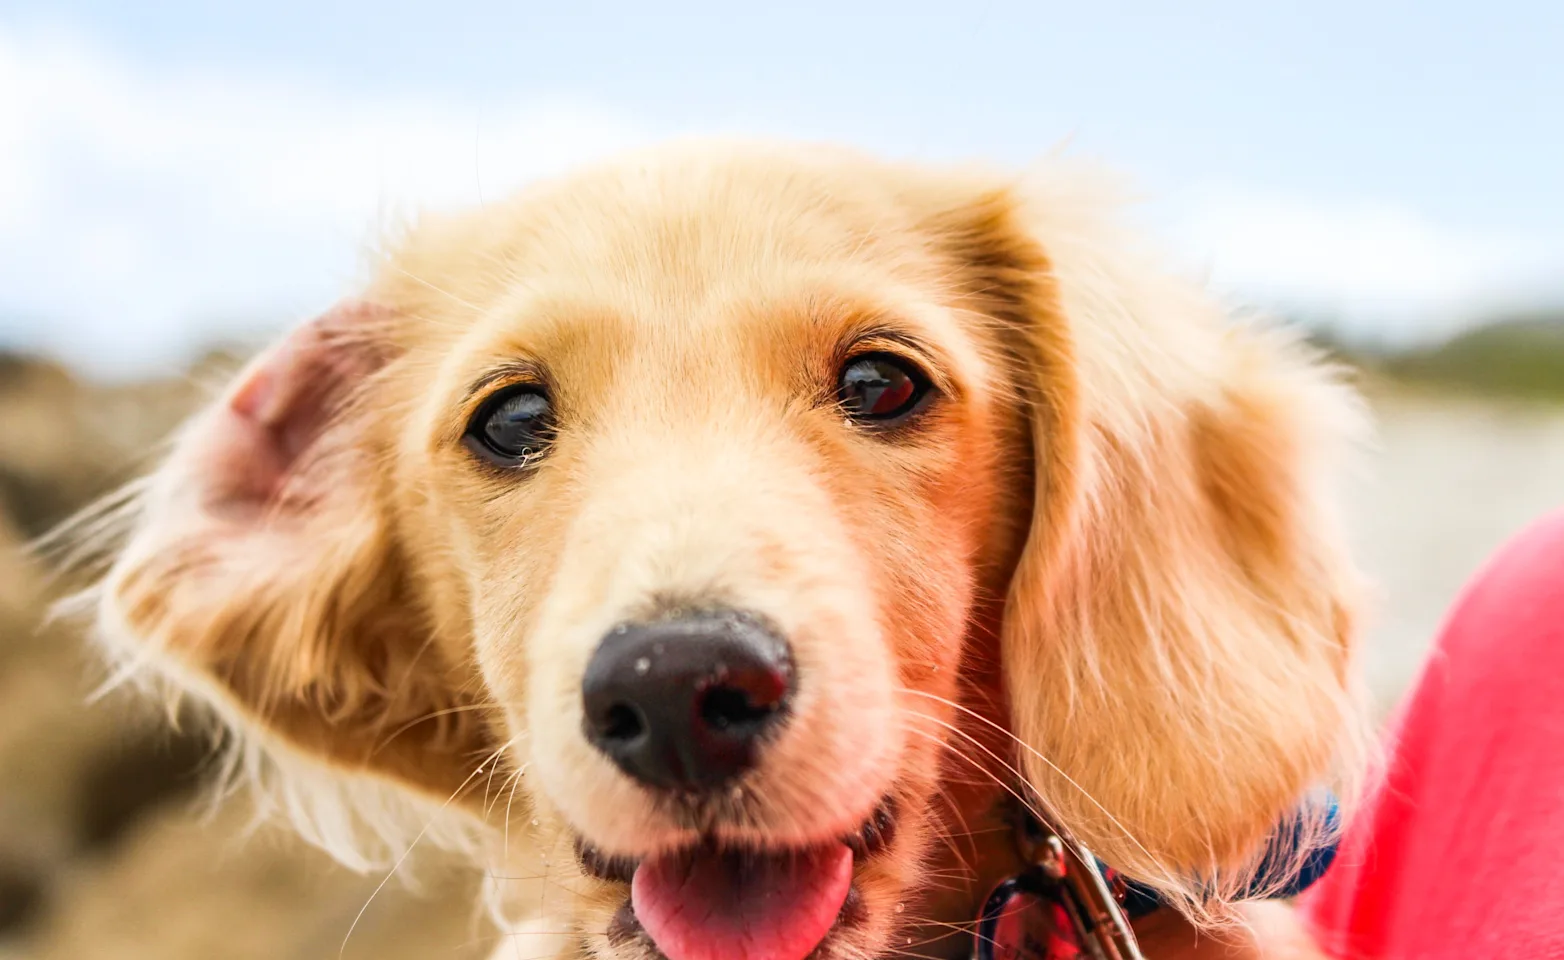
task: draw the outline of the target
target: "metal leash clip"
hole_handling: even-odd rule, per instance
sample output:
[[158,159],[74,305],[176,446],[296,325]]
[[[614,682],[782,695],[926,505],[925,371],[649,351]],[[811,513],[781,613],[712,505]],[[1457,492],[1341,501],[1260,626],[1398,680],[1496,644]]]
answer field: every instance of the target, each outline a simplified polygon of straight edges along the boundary
[[1125,886],[1110,870],[1106,876],[1088,848],[1026,814],[1018,827],[1018,844],[1024,860],[1031,866],[997,885],[986,900],[978,920],[972,960],[1144,960],[1121,904]]

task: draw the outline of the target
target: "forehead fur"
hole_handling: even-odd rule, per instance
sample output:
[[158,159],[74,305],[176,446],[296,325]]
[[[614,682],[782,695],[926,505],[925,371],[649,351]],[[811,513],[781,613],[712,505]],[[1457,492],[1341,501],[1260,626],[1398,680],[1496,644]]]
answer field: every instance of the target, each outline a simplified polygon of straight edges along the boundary
[[650,307],[690,302],[739,284],[772,281],[778,268],[826,273],[850,265],[858,278],[917,284],[937,280],[943,270],[920,227],[920,203],[931,186],[915,171],[843,151],[732,145],[695,145],[634,155],[566,177],[539,183],[510,199],[450,218],[424,219],[392,246],[378,278],[381,295],[418,315],[445,316],[455,310],[491,307],[523,282],[543,296],[565,283],[573,293]]

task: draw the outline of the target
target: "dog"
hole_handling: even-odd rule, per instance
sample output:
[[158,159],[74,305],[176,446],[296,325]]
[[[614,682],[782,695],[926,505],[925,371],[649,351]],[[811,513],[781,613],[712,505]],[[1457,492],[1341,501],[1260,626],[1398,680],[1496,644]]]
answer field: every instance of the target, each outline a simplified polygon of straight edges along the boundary
[[1363,761],[1364,715],[1352,667],[1361,587],[1336,519],[1330,482],[1364,422],[1354,392],[1294,334],[1234,318],[1199,284],[1177,276],[1128,224],[1113,181],[1057,158],[1023,172],[891,162],[828,146],[699,141],[636,152],[462,213],[421,218],[388,240],[356,296],[269,347],[179,433],[163,463],[122,500],[114,561],[93,595],[98,636],[123,675],[211,710],[233,734],[233,768],[342,861],[361,868],[420,842],[453,844],[491,872],[491,900],[519,955],[678,960],[962,956],[983,893],[1019,867],[1007,817],[1032,808],[1199,925],[1222,922],[1278,823],[1322,785],[1350,798]]

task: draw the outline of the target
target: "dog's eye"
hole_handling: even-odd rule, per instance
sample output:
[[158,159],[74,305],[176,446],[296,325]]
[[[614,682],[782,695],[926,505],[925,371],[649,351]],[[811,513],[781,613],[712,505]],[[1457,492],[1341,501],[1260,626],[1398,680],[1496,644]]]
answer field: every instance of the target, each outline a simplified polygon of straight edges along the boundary
[[490,460],[508,466],[528,464],[543,452],[552,432],[552,407],[546,394],[538,387],[527,385],[500,391],[480,408],[469,424],[465,437],[469,448]]
[[895,422],[913,412],[921,403],[930,390],[928,380],[916,367],[898,357],[879,353],[860,356],[848,362],[841,372],[838,387],[839,402],[848,415],[858,420],[879,423]]

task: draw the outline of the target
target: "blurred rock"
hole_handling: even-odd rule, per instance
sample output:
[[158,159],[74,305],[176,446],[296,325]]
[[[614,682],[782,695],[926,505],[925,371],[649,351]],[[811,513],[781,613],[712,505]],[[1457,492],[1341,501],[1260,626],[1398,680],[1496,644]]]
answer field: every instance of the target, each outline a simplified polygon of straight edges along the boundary
[[40,913],[45,897],[43,873],[31,864],[14,864],[0,860],[0,938],[24,932]]

